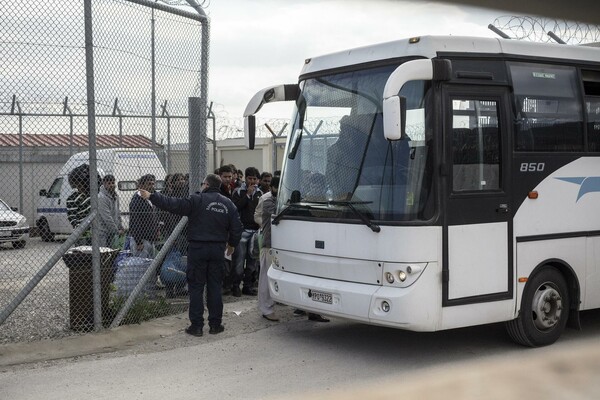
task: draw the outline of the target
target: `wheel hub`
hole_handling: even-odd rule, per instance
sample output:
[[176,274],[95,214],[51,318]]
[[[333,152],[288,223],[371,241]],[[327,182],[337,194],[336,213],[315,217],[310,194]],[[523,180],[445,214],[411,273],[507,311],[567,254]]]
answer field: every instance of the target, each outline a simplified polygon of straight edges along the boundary
[[562,309],[562,299],[559,292],[555,286],[550,283],[543,283],[537,290],[534,296],[532,306],[533,320],[536,328],[542,331],[546,331],[552,329],[560,320]]

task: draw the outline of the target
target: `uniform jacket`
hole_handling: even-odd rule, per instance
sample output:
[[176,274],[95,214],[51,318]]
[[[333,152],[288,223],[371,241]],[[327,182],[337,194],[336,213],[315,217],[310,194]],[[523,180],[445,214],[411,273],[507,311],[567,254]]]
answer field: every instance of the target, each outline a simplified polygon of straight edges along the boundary
[[158,193],[153,193],[150,197],[151,202],[159,208],[176,214],[188,217],[188,242],[226,242],[231,246],[236,247],[240,241],[243,228],[235,205],[227,198],[219,193],[219,188],[210,188],[201,193],[197,193],[187,198],[173,198],[164,196]]

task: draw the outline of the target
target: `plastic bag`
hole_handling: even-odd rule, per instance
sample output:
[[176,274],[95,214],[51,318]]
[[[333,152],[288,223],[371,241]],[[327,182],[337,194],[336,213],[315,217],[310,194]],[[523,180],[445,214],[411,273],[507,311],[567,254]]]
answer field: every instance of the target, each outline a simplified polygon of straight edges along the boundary
[[119,253],[115,259],[113,266],[113,269],[115,273],[117,272],[119,263],[126,259],[126,258],[131,256],[130,248],[130,244],[129,237],[124,236],[123,250],[119,252]]
[[113,240],[111,245],[113,249],[119,249],[128,250],[124,247],[129,245],[129,241],[127,236],[123,234],[124,235],[120,235],[116,234],[118,235],[114,235]]
[[[118,296],[128,297],[132,292],[147,270],[150,266],[153,260],[151,259],[136,257],[127,257],[118,263],[117,271],[115,275],[114,283],[116,287]],[[142,290],[145,292],[150,292],[153,288],[156,280],[151,278]]]
[[172,250],[165,258],[160,270],[160,281],[166,286],[171,286],[184,285],[186,281],[187,264],[182,261],[181,253],[177,250]]
[[254,259],[258,259],[260,256],[260,244],[262,241],[262,234],[258,231],[255,231],[250,239],[250,250],[249,248],[250,256]]

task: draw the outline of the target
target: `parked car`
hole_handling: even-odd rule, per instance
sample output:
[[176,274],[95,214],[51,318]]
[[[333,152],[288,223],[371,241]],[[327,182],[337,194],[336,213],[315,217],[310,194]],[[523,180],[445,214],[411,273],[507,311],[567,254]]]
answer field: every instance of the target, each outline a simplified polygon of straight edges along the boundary
[[29,237],[29,226],[25,217],[17,212],[17,209],[9,207],[4,201],[0,199],[0,244],[6,242],[11,242],[14,248],[24,248]]

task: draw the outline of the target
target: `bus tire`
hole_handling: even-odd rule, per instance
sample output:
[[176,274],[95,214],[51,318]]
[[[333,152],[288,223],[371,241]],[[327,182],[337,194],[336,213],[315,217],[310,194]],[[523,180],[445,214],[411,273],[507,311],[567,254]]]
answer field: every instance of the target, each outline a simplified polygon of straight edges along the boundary
[[569,314],[569,296],[568,287],[563,276],[556,268],[547,266],[534,275],[528,282],[524,291],[519,316],[506,324],[508,333],[512,340],[519,344],[530,347],[538,347],[552,344],[560,337],[566,325]]
[[48,223],[46,219],[41,219],[39,222],[39,232],[41,239],[45,242],[50,242],[54,240],[54,235],[50,230],[49,224]]

